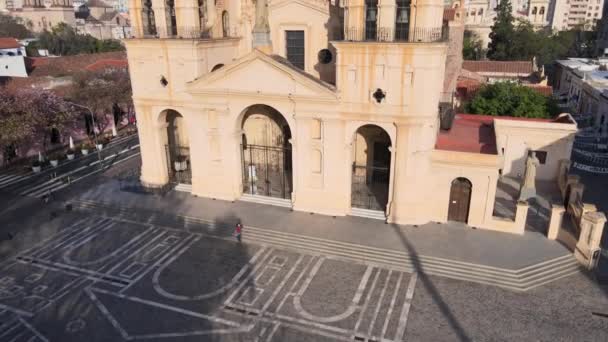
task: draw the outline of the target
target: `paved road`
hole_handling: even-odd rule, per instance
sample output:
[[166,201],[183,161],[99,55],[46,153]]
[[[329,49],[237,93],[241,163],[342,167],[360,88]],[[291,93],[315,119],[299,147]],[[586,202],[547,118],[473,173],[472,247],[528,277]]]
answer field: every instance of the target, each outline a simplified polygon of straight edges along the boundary
[[[349,261],[319,253],[314,254],[257,243],[238,243],[228,234],[210,234],[196,226],[186,226],[180,221],[165,221],[163,225],[148,221],[145,214],[138,220],[124,220],[110,214],[98,215],[85,211],[66,212],[53,203],[49,208],[35,211],[28,217],[14,217],[13,226],[20,226],[15,239],[0,242],[0,255],[4,255],[0,270],[0,341],[120,341],[139,340],[162,341],[381,341],[434,341],[604,341],[608,339],[608,319],[592,313],[608,313],[608,289],[600,287],[581,273],[524,293],[418,273],[404,272],[376,264]],[[60,213],[53,220],[48,219],[50,210]]]
[[[136,220],[127,221],[110,214],[87,211],[66,212],[56,200],[43,208],[36,198],[0,192],[0,336],[0,341],[58,342],[147,340],[152,341],[281,341],[422,341],[608,341],[608,288],[597,285],[586,273],[580,273],[523,293],[462,281],[397,270],[383,265],[341,259],[323,254],[280,248],[262,243],[238,243],[228,234],[210,234],[180,221],[150,222],[144,213]],[[79,195],[90,186],[120,175],[133,173],[128,167],[138,165],[134,157],[99,174],[91,174],[76,185],[58,191],[63,198]],[[15,203],[15,208],[4,208],[8,202]]]
[[40,198],[51,192],[58,191],[67,187],[74,183],[79,182],[93,175],[100,173],[112,166],[122,163],[139,156],[139,146],[137,134],[118,138],[102,150],[99,154],[95,152],[85,156],[79,156],[75,159],[71,161],[65,160],[56,167],[48,166],[39,173],[34,173],[30,171],[21,173],[16,173],[0,172],[0,192]]

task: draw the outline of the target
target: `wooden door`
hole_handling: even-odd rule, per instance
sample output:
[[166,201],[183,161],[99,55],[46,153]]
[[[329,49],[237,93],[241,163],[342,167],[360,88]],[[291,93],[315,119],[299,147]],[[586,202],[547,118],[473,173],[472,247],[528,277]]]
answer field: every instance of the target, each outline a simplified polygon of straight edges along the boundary
[[464,178],[457,178],[452,182],[450,194],[448,216],[448,220],[466,223],[468,222],[468,218],[470,203],[472,188],[471,182]]

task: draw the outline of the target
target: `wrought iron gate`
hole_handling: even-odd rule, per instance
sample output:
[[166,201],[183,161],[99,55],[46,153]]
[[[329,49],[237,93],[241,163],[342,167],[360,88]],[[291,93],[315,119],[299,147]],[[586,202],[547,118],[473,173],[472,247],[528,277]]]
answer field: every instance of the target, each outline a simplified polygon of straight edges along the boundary
[[291,163],[292,155],[291,147],[278,147],[242,144],[241,147],[243,175],[243,193],[247,194],[289,199],[291,198],[292,186],[292,167]]
[[388,200],[389,178],[389,167],[368,166],[370,167],[353,165],[351,195],[351,207],[373,210],[385,211]]
[[166,151],[167,164],[169,179],[170,182],[174,184],[192,184],[192,172],[190,162],[190,153],[188,147],[165,145]]

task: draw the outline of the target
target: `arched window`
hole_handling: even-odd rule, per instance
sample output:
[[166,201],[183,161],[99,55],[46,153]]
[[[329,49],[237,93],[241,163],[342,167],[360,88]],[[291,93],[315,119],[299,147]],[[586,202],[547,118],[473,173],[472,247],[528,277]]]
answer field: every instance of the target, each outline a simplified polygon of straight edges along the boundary
[[176,12],[175,11],[175,0],[166,0],[166,12],[167,16],[168,28],[167,34],[170,36],[176,36],[177,34]]
[[484,12],[483,8],[480,8],[478,11],[478,16],[482,16]]
[[376,40],[377,34],[377,16],[378,10],[377,6],[378,4],[378,0],[365,0],[365,40]]
[[229,15],[227,11],[223,11],[222,16],[222,21],[223,37],[228,37],[230,36],[229,27]]
[[541,6],[539,13],[540,15],[544,15],[545,11],[544,5],[542,8]]
[[537,14],[537,7],[533,7],[532,14],[535,15]]
[[395,29],[396,30],[395,35],[395,40],[407,40],[409,35],[409,26],[410,4],[410,0],[397,0],[397,11]]
[[143,0],[142,16],[143,30],[144,35],[155,35],[157,34],[154,11],[152,8],[152,0]]

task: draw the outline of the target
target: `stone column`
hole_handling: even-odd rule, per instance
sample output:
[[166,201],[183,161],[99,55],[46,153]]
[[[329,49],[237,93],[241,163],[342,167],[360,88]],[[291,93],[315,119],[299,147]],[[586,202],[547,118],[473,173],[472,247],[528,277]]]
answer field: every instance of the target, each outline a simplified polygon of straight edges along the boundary
[[581,223],[581,230],[578,243],[577,243],[575,251],[575,256],[582,265],[590,269],[595,268],[593,257],[594,252],[600,249],[601,238],[603,233],[603,230],[607,220],[605,214],[601,212],[588,212],[583,215]]
[[345,32],[344,38],[347,40],[359,41],[363,40],[365,33],[365,7],[364,0],[347,0],[346,3],[344,28]]
[[270,29],[268,19],[268,7],[267,0],[256,0],[255,25],[253,29],[253,48],[256,48],[268,54],[272,54],[272,43],[270,37]]
[[392,156],[394,159],[394,168],[392,184],[392,202],[391,206],[388,210],[390,213],[389,222],[400,223],[407,223],[408,211],[408,203],[413,201],[408,198],[416,194],[407,190],[409,181],[409,156],[411,147],[409,141],[411,132],[414,127],[409,124],[397,123],[396,142]]
[[143,9],[142,0],[129,0],[129,17],[131,25],[131,32],[132,36],[137,37],[141,37],[144,35],[143,28],[143,12],[142,14]]
[[200,38],[200,20],[199,15],[198,0],[175,0],[175,6],[177,26],[177,32],[179,37],[188,38]]
[[395,32],[396,6],[396,0],[379,0],[378,7],[379,14],[378,27],[378,36],[379,40],[384,41],[393,41]]
[[559,234],[559,230],[560,230],[563,223],[563,218],[565,213],[565,209],[563,205],[553,204],[552,207],[551,214],[547,236],[551,240],[556,240]]
[[168,21],[167,12],[166,0],[152,0],[152,7],[154,11],[155,19],[156,26],[158,35],[161,38],[166,38],[170,36],[170,32],[169,28],[170,24],[170,21]]
[[151,120],[141,120],[141,117],[138,117],[138,126],[140,141],[140,147],[142,162],[141,176],[140,180],[144,186],[156,188],[166,185],[169,180],[165,148],[166,138],[167,122],[158,123]]

